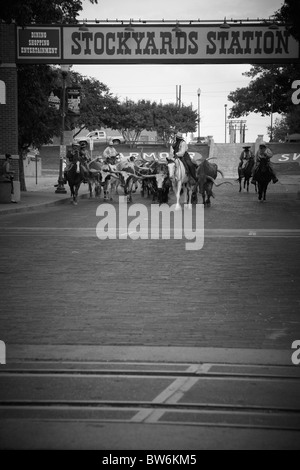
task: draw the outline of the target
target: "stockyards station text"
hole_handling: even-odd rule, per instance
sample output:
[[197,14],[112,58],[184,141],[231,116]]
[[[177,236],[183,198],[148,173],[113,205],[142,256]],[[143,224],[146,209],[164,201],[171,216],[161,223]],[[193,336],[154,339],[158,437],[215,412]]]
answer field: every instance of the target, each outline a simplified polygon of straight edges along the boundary
[[118,58],[145,59],[170,59],[176,56],[193,59],[216,59],[226,56],[234,59],[256,57],[264,58],[277,57],[287,58],[297,56],[298,58],[299,51],[295,41],[286,30],[273,31],[269,30],[265,31],[255,27],[224,31],[218,29],[185,27],[182,31],[178,32],[167,30],[162,27],[150,29],[142,29],[132,32],[128,32],[120,30],[110,30],[106,28],[98,29],[91,27],[89,33],[67,28],[64,32],[64,59],[76,59],[83,57],[93,60],[97,58],[110,59]]
[[115,456],[111,454],[102,457],[102,465],[125,465],[131,468],[138,465],[195,465],[197,462],[197,456],[194,454],[178,454],[174,453],[170,454],[149,454],[146,452],[139,452],[137,456]]

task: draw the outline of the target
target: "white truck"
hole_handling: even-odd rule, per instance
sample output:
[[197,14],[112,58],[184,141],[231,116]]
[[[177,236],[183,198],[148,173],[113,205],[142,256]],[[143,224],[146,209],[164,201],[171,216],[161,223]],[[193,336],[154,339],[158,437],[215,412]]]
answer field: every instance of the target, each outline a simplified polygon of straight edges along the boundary
[[102,130],[94,130],[83,136],[78,137],[74,138],[74,141],[79,142],[77,143],[86,142],[88,146],[89,145],[91,140],[93,141],[93,146],[98,143],[107,143],[111,140],[112,140],[114,144],[118,144],[125,143],[125,138],[121,135],[116,135],[108,136],[106,132]]

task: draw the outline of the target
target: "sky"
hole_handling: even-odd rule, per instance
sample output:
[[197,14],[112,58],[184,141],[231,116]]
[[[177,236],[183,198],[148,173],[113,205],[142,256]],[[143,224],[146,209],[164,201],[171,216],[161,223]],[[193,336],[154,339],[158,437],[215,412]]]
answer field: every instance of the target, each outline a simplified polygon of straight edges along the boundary
[[[134,101],[143,99],[165,103],[176,102],[176,86],[181,85],[182,101],[184,105],[192,105],[194,110],[198,110],[198,89],[200,89],[200,136],[212,135],[217,143],[225,142],[225,104],[227,104],[227,117],[233,103],[227,100],[229,93],[239,88],[245,87],[251,82],[249,78],[242,75],[252,67],[246,64],[211,65],[207,64],[191,65],[152,65],[74,65],[73,70],[80,72],[83,76],[93,77],[106,84],[109,88],[111,93],[119,97],[122,102],[127,98]],[[267,19],[275,13],[283,4],[284,0],[252,0],[248,2],[244,0],[106,0],[98,0],[98,5],[93,5],[87,0],[83,0],[83,10],[78,19],[123,20],[174,20],[208,20],[219,21],[225,19]],[[252,113],[240,119],[246,120],[246,142],[254,142],[258,135],[264,135],[265,140],[268,140],[267,129],[271,122],[271,118]],[[273,121],[278,116],[274,114]],[[227,143],[229,137],[227,132]]]

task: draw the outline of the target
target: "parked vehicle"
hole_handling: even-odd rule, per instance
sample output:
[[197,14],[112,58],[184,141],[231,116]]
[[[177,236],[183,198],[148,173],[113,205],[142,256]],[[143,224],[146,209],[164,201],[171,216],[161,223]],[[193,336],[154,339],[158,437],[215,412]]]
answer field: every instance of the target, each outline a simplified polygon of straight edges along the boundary
[[114,144],[118,144],[125,143],[125,138],[121,135],[109,136],[105,131],[101,130],[94,130],[83,136],[78,137],[74,138],[74,141],[81,143],[81,142],[85,142],[89,145],[90,140],[92,139],[94,143],[94,145],[98,143],[107,143],[111,140],[112,140]]

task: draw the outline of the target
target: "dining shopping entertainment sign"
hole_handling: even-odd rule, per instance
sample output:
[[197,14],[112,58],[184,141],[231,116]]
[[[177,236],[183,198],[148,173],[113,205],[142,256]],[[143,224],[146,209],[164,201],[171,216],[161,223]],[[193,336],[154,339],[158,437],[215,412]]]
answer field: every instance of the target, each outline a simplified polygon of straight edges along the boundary
[[88,25],[88,31],[81,31],[79,25],[47,26],[28,26],[24,28],[17,28],[17,63],[63,63],[130,64],[144,64],[167,63],[174,64],[229,63],[284,63],[299,62],[299,43],[288,31],[285,26],[278,26],[278,29],[269,29],[268,25],[254,24],[233,24],[227,29],[222,29],[218,24],[211,24],[179,25],[181,26],[158,24],[135,24],[130,26],[104,23]]

